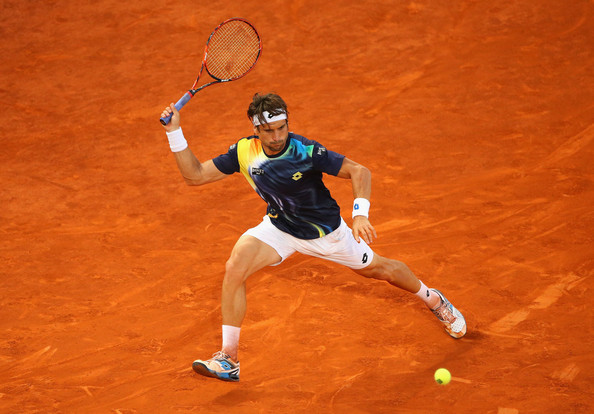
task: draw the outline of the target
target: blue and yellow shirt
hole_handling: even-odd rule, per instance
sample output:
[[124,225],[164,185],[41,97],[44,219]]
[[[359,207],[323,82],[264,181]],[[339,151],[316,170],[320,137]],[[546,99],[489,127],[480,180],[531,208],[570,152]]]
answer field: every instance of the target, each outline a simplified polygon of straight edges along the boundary
[[267,213],[274,225],[281,230],[301,239],[313,239],[325,236],[337,228],[341,224],[340,208],[322,181],[322,172],[337,176],[345,156],[328,150],[316,141],[309,140],[293,133],[289,133],[287,144],[282,152],[273,156],[266,156],[258,136],[243,138],[229,148],[228,152],[213,159],[215,166],[224,174],[242,173],[252,187],[268,205]]

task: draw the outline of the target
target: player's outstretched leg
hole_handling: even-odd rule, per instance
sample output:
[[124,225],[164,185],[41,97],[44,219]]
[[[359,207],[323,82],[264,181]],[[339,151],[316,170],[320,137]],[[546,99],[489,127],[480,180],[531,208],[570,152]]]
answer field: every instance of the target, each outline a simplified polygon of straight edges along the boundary
[[425,286],[404,263],[397,260],[386,258],[375,253],[373,260],[367,267],[360,269],[353,269],[358,273],[366,277],[386,281],[392,285],[399,288],[415,294],[424,301],[426,305],[437,317],[444,325],[447,333],[454,338],[458,339],[466,334],[466,323],[462,313],[455,308],[445,297],[441,292],[435,289],[430,289]]
[[193,370],[197,373],[209,377],[213,377],[225,381],[239,382],[240,367],[240,363],[232,360],[230,356],[220,351],[215,353],[211,359],[205,361],[201,360],[197,360],[193,362]]
[[441,301],[439,305],[434,309],[431,310],[444,325],[447,333],[454,338],[458,339],[462,337],[466,334],[467,328],[465,319],[461,312],[456,309],[445,297],[438,289],[429,289],[440,297]]

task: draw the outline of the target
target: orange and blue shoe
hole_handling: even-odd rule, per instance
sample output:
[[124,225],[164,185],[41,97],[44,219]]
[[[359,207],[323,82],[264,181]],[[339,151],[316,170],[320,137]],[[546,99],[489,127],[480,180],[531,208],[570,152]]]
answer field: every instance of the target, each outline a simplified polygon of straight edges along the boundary
[[203,376],[212,377],[225,381],[239,382],[240,366],[239,362],[234,362],[229,355],[221,351],[219,351],[212,355],[211,359],[205,361],[199,360],[194,361],[192,367],[195,372]]
[[439,290],[435,289],[429,289],[434,292],[440,297],[441,301],[440,305],[436,309],[432,309],[432,311],[436,316],[444,325],[447,333],[454,338],[458,339],[466,335],[467,327],[465,319],[461,312],[456,309],[445,297]]

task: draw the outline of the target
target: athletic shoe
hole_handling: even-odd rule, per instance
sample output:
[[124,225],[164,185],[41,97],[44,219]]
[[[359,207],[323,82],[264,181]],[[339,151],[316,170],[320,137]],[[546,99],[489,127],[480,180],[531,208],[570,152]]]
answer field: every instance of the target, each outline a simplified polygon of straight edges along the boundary
[[197,373],[209,377],[213,377],[225,381],[232,381],[236,382],[239,381],[240,366],[239,362],[233,362],[230,356],[221,351],[213,354],[213,357],[207,361],[197,360],[193,362],[193,370]]
[[452,337],[457,339],[462,337],[466,334],[467,328],[464,316],[451,304],[439,290],[435,289],[429,289],[439,295],[441,302],[437,308],[432,310],[432,311],[445,326],[446,332]]

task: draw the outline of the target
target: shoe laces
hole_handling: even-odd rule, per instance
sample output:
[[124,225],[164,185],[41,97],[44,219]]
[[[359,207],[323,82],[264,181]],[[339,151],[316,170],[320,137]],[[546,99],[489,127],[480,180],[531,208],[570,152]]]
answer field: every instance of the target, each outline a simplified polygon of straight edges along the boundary
[[453,323],[455,322],[456,318],[450,308],[449,304],[443,300],[441,300],[441,304],[435,309],[433,311],[434,314],[441,320],[446,322]]
[[230,363],[234,366],[238,366],[239,362],[240,361],[236,361],[227,354],[225,353],[221,350],[214,353],[209,361],[218,361],[225,360]]
[[231,359],[229,355],[225,353],[221,350],[222,351],[218,351],[213,354],[211,359],[214,360],[227,359]]

